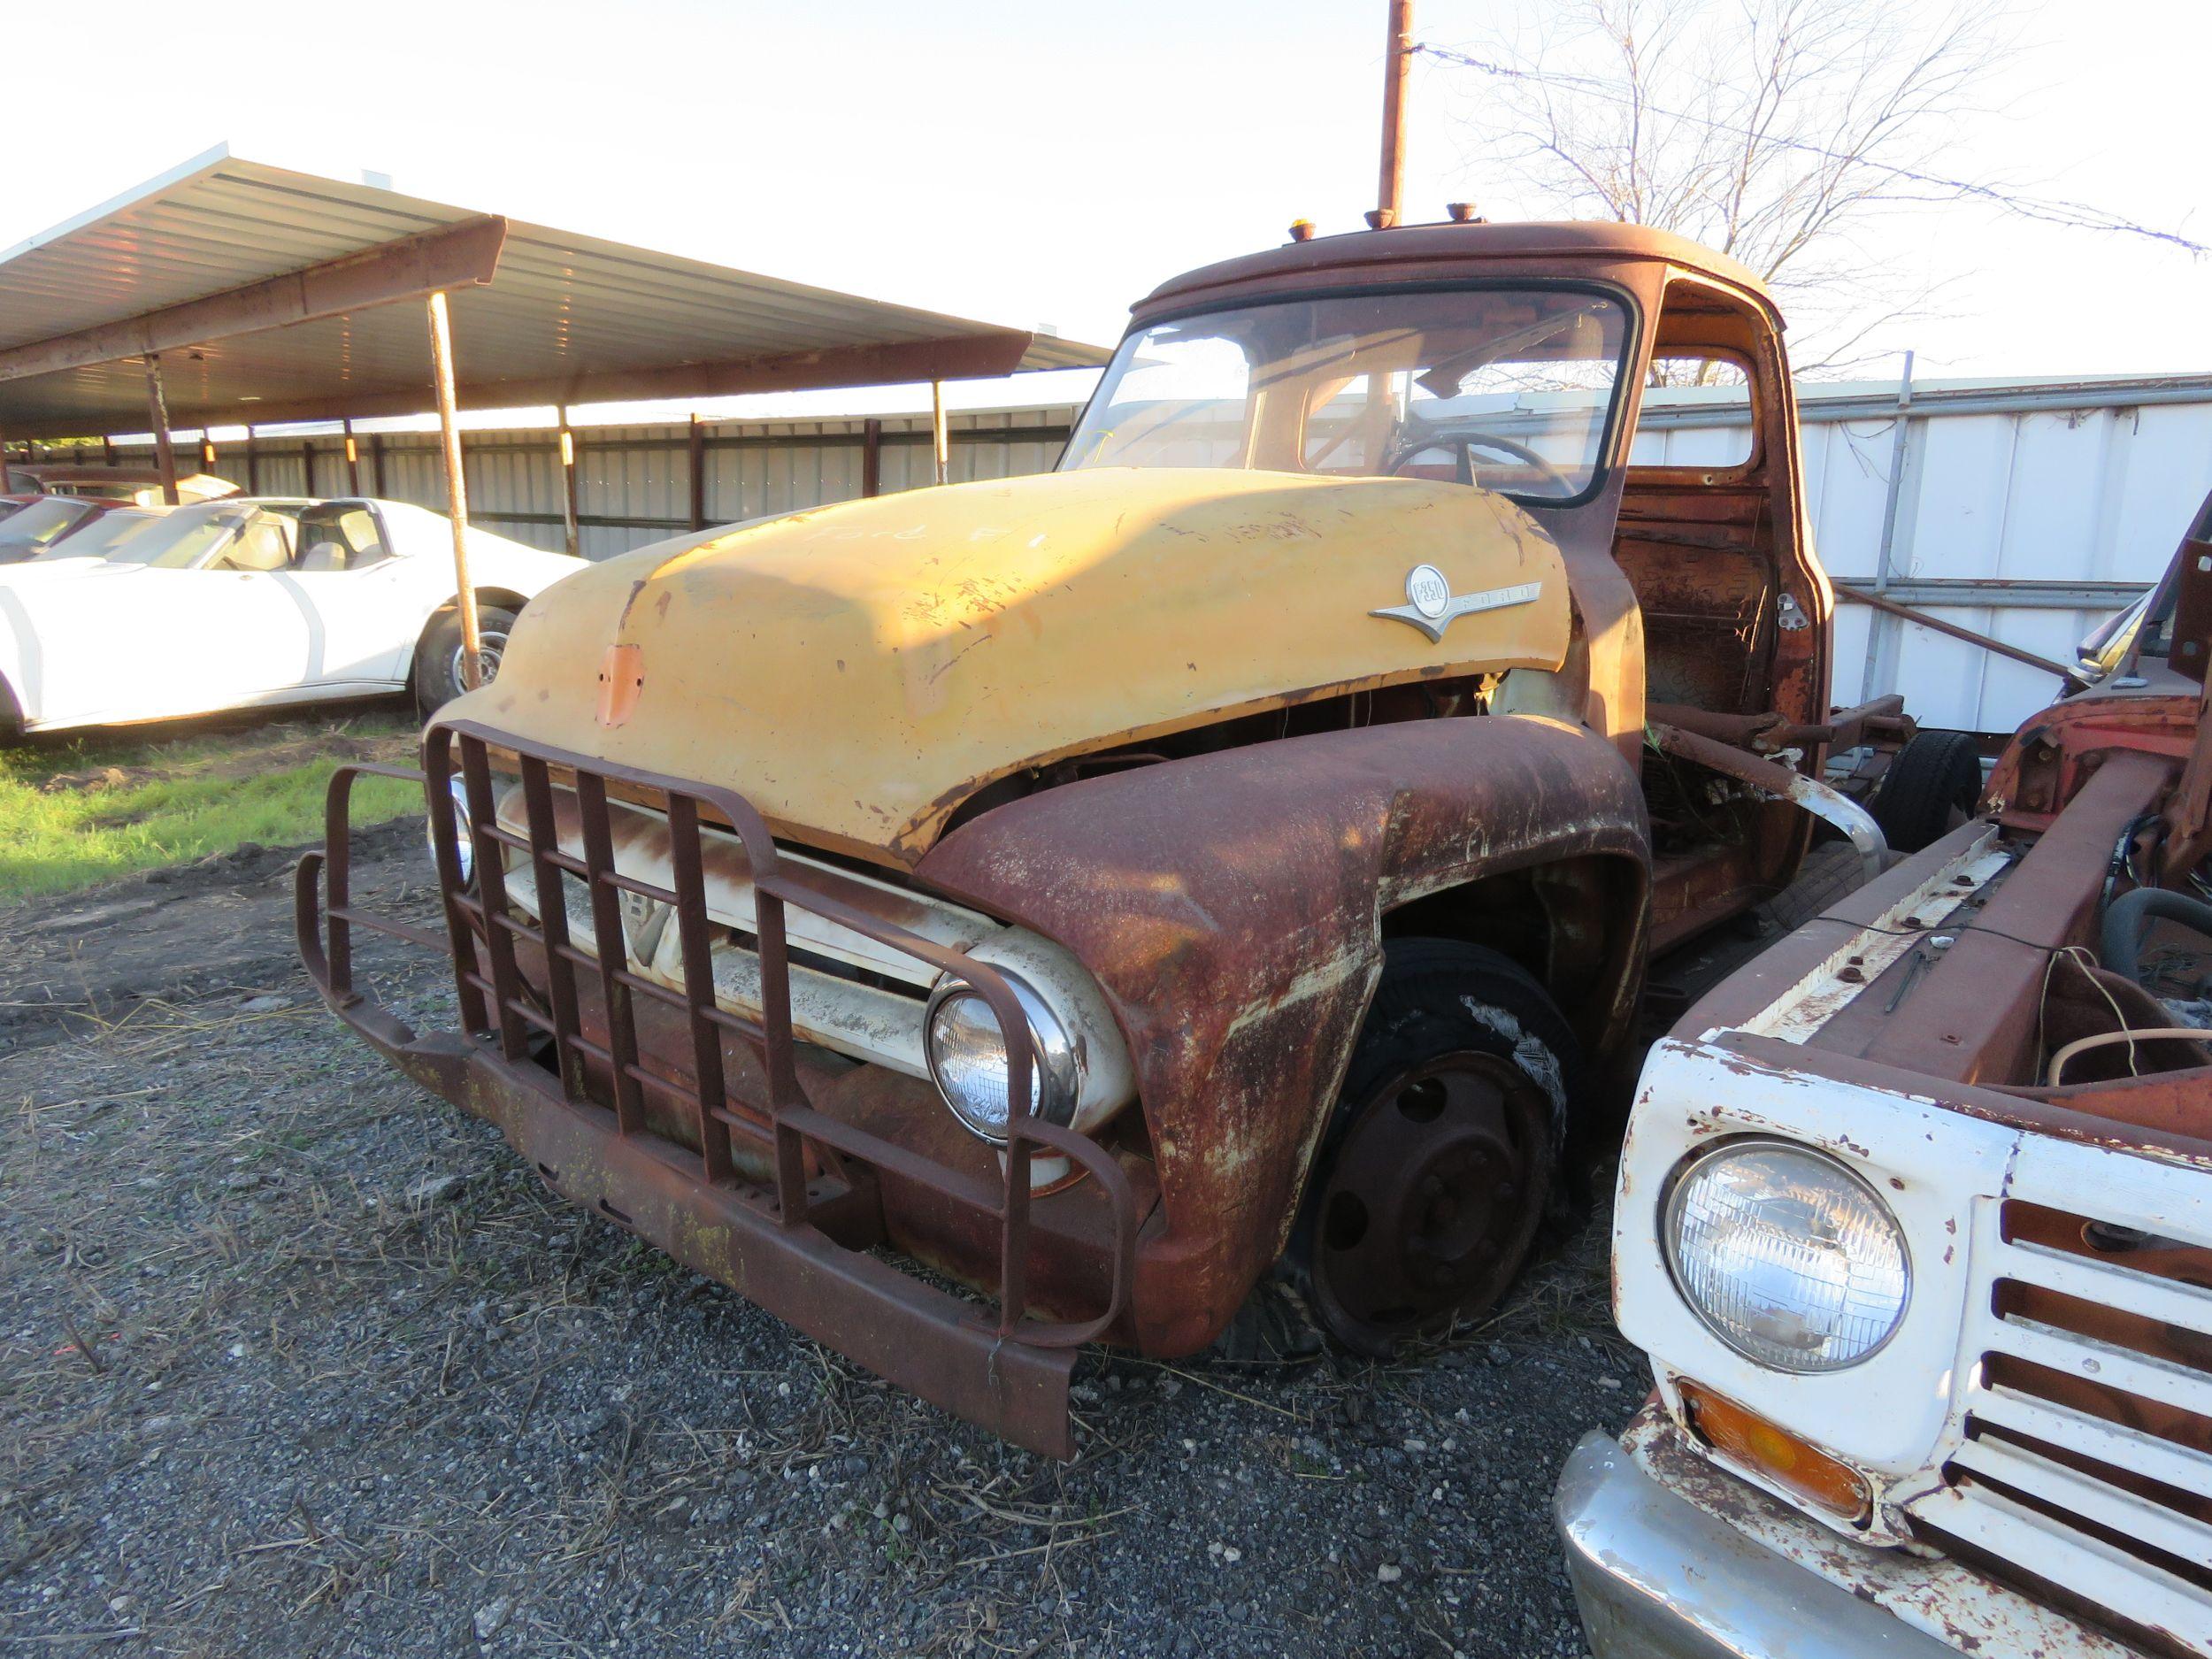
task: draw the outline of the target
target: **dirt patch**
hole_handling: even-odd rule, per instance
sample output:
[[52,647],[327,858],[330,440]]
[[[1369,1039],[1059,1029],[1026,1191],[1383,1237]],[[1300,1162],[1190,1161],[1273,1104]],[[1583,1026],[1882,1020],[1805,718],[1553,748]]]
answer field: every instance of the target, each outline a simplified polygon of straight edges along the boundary
[[108,765],[55,773],[38,783],[41,792],[49,794],[123,789],[187,777],[202,780],[238,780],[320,760],[331,763],[371,762],[397,765],[416,764],[416,744],[411,735],[359,735],[339,733],[324,733],[234,755],[181,764]]
[[[16,1003],[49,974],[43,1025],[17,1025],[0,1078],[0,1642],[193,1655],[1580,1655],[1585,1649],[1548,1520],[1558,1464],[1585,1427],[1624,1422],[1647,1378],[1607,1324],[1601,1221],[1528,1279],[1509,1314],[1440,1352],[1387,1368],[1329,1359],[1259,1373],[1091,1354],[1079,1371],[1079,1458],[1062,1467],[1014,1450],[888,1387],[713,1284],[550,1197],[495,1133],[386,1070],[326,1016],[290,960],[287,858],[259,852],[17,913],[9,931],[44,961],[4,964]],[[360,895],[421,923],[436,911],[416,825],[364,838]],[[420,1026],[450,1018],[445,964],[370,938],[360,958],[385,1001]]]
[[[278,990],[296,995],[303,988],[293,940],[293,875],[298,851],[250,844],[189,864],[157,868],[86,893],[30,901],[0,910],[0,929],[12,947],[0,956],[0,1053],[105,1030],[146,1004]],[[357,833],[357,847],[404,903],[419,889],[434,895],[422,828],[403,818]]]

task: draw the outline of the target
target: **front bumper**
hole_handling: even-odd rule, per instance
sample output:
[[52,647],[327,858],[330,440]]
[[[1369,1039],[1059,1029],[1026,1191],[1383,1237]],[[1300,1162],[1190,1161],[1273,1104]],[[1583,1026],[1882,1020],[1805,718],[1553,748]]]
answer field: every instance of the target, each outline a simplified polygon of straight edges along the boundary
[[1555,1495],[1555,1516],[1589,1641],[1598,1659],[1955,1659],[1959,1650],[1901,1625],[1893,1616],[1759,1545],[1648,1476],[1621,1445],[1595,1431],[1583,1438],[1569,1458]]
[[1597,1659],[2049,1659],[2049,1655],[2120,1655],[2125,1649],[1954,1562],[1858,1545],[1718,1468],[1686,1446],[1656,1408],[1648,1408],[1619,1443],[1598,1432],[1585,1436],[1570,1456],[1554,1495],[1555,1518],[1589,1640]]
[[[326,850],[301,860],[295,895],[302,959],[329,1007],[366,1041],[429,1090],[495,1125],[550,1187],[920,1397],[1043,1455],[1073,1456],[1067,1392],[1076,1349],[1116,1327],[1128,1307],[1140,1200],[1122,1166],[1093,1141],[1029,1117],[1021,1054],[1028,1032],[1000,975],[872,913],[856,884],[780,859],[758,815],[731,793],[520,748],[488,731],[434,726],[426,738],[426,774],[366,765],[341,768],[332,779]],[[967,979],[1008,1010],[1013,1148],[1002,1171],[956,1167],[838,1111],[793,1037],[782,914],[797,905]],[[348,803],[354,777],[364,772],[423,779],[428,802],[444,803],[456,766],[469,789],[476,878],[461,880],[452,815],[431,813],[448,928],[439,935],[357,909],[350,901]],[[741,835],[756,895],[763,994],[757,1019],[720,1008],[710,975],[698,832],[703,810]],[[352,929],[364,926],[452,956],[463,1030],[419,1035],[353,986]],[[886,1218],[926,1202],[998,1263],[996,1308],[938,1288],[885,1260]],[[608,786],[664,796],[675,850],[673,887],[658,888],[615,870],[607,828]],[[686,984],[680,993],[628,969],[616,896],[626,891],[667,904],[686,932]],[[490,810],[489,738],[520,768],[531,805],[528,834],[501,829]],[[584,857],[560,850],[549,804],[555,775],[571,780],[591,820]],[[1069,1300],[1069,1276],[1054,1269],[1072,1254],[1101,1261],[1100,1282],[1077,1285],[1075,1299],[1103,1309],[1091,1320],[1050,1321],[1032,1310]],[[1029,1193],[1032,1148],[1066,1156],[1087,1179],[1073,1192],[1040,1200]],[[564,879],[584,883],[593,913],[590,949],[571,935],[559,895]],[[508,902],[511,881],[536,879],[541,897],[535,919]],[[1102,1249],[1071,1251],[1064,1219],[1073,1210]]]
[[1647,1405],[1618,1442],[1590,1432],[1566,1462],[1552,1506],[1583,1620],[1598,1659],[2131,1659],[2136,1651],[1955,1561],[1857,1544],[1712,1463],[1684,1438],[1658,1405]]

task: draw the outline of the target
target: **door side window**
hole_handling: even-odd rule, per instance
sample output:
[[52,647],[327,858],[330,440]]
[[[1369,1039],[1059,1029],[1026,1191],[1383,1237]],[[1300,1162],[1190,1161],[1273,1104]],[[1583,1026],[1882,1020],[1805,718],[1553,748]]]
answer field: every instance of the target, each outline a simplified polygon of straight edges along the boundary
[[283,571],[291,562],[292,547],[286,533],[289,526],[273,517],[262,515],[241,526],[234,539],[214,563],[214,568],[251,572]]
[[301,552],[297,568],[303,572],[365,570],[384,562],[392,556],[374,512],[364,504],[350,503],[311,508],[300,514],[298,537]]
[[1749,372],[1741,359],[1713,351],[1660,348],[1652,358],[1637,432],[1632,442],[1629,464],[1634,466],[1671,466],[1727,472],[1749,465],[1756,451]]

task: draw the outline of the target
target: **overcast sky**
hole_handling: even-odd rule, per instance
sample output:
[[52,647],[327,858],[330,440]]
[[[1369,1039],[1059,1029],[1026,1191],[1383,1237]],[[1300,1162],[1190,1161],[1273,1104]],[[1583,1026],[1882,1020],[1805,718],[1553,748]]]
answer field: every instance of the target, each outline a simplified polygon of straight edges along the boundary
[[[1383,0],[1124,0],[1110,5],[1004,0],[626,4],[276,5],[234,0],[211,11],[110,3],[96,12],[100,41],[156,69],[80,72],[91,19],[81,8],[19,6],[8,19],[8,126],[19,137],[0,196],[0,247],[16,242],[221,142],[250,157],[331,173],[384,171],[407,193],[961,314],[1110,342],[1133,299],[1187,267],[1279,242],[1293,218],[1351,229],[1373,199]],[[2027,50],[1991,77],[1991,118],[1955,158],[1960,173],[1997,173],[2212,242],[2212,170],[2204,161],[2202,75],[2212,58],[2212,0],[2051,0],[2025,5]],[[2165,247],[1949,211],[1896,227],[1899,248],[1954,282],[1945,311],[1902,325],[1881,343],[1918,349],[1923,376],[2212,371],[2212,265]],[[1439,217],[1445,200],[1472,196],[1495,217],[1525,212],[1510,179],[1470,176],[1456,119],[1482,89],[1471,73],[1422,61],[1415,73],[1408,217]],[[1478,37],[1486,0],[1417,0],[1417,34],[1443,43]]]

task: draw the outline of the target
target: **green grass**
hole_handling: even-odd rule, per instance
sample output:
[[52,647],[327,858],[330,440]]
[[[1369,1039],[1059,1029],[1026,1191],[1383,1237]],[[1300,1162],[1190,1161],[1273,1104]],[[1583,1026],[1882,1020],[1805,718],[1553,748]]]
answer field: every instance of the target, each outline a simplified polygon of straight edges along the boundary
[[[411,763],[415,726],[399,714],[375,713],[334,719],[324,714],[183,735],[100,734],[68,743],[25,743],[0,749],[0,903],[81,888],[152,867],[188,863],[252,842],[281,848],[319,841],[326,782],[336,763],[351,757]],[[365,825],[423,810],[419,785],[366,777],[354,787],[352,822]]]

